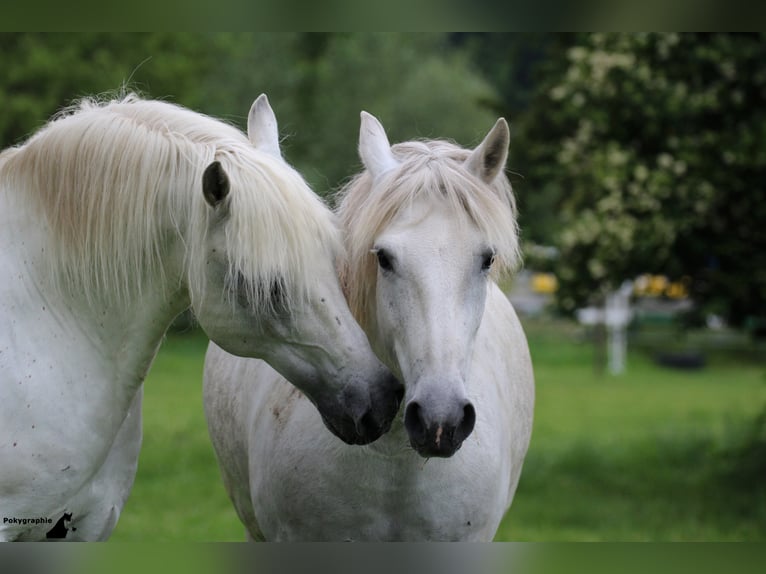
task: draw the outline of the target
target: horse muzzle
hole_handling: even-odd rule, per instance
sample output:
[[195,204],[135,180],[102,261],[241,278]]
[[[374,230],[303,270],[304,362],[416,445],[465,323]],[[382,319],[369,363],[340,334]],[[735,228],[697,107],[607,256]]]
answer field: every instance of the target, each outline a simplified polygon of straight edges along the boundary
[[326,427],[345,443],[355,445],[363,445],[371,443],[390,430],[393,420],[397,413],[404,395],[404,386],[389,372],[372,388],[351,383],[344,391],[339,403],[327,409],[319,409],[323,421]]
[[459,401],[447,410],[430,409],[416,400],[411,400],[406,407],[404,423],[409,436],[411,446],[424,458],[437,457],[448,458],[456,453],[473,430],[476,419],[475,410],[471,402],[467,400]]

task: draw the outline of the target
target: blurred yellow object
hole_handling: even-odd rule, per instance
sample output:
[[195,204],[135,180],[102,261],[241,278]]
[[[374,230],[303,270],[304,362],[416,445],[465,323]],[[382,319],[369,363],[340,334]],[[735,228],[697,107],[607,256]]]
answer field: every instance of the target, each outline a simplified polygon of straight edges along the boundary
[[657,297],[664,296],[673,299],[683,299],[688,297],[688,287],[687,289],[688,278],[685,278],[681,281],[670,282],[665,275],[655,275],[645,274],[638,277],[634,284],[634,294],[638,296],[651,297]]
[[667,297],[674,299],[682,299],[688,297],[688,290],[685,284],[681,282],[672,282],[667,288],[665,293]]
[[555,274],[549,273],[542,273],[538,272],[533,274],[531,281],[531,287],[533,292],[547,294],[552,294],[557,290],[558,284]]
[[658,296],[662,295],[665,291],[669,283],[667,278],[662,275],[655,275],[650,278],[648,290],[650,295]]

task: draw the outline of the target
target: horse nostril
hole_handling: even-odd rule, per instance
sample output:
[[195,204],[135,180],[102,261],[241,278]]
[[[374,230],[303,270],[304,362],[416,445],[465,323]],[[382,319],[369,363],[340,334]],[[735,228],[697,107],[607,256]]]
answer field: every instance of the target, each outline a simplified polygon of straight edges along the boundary
[[375,431],[377,426],[375,422],[373,414],[371,410],[367,410],[361,418],[355,423],[357,434],[365,439],[369,438]]
[[406,410],[404,423],[411,440],[418,444],[423,444],[426,440],[426,429],[425,424],[422,418],[421,405],[415,401],[411,401],[407,406]]
[[459,443],[466,439],[471,433],[474,427],[476,418],[475,409],[472,404],[469,402],[463,407],[463,417],[456,430],[456,442]]

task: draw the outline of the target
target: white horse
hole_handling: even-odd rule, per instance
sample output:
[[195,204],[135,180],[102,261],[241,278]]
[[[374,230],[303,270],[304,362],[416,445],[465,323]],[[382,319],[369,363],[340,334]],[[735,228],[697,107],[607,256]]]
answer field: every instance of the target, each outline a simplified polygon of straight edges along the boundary
[[276,120],[265,96],[258,97],[250,111],[247,136],[227,124],[172,104],[129,96],[106,104],[87,100],[55,118],[22,145],[0,154],[0,324],[0,540],[43,540],[60,518],[68,516],[66,540],[107,539],[133,484],[141,438],[141,386],[169,324],[178,313],[191,306],[204,332],[223,348],[239,355],[263,358],[310,396],[330,428],[348,443],[370,442],[388,429],[401,399],[401,385],[374,355],[365,336],[348,309],[337,277],[336,258],[342,246],[333,215],[280,155]]
[[366,170],[348,184],[339,207],[349,255],[343,275],[352,311],[363,326],[377,354],[405,382],[405,408],[387,435],[365,447],[346,447],[325,431],[307,399],[263,362],[235,357],[215,348],[208,351],[204,377],[204,400],[208,425],[226,487],[249,537],[258,540],[492,540],[513,498],[530,439],[534,404],[533,372],[525,336],[512,306],[493,280],[497,272],[516,266],[518,249],[515,201],[504,171],[509,139],[508,124],[501,118],[474,151],[443,141],[416,141],[390,146],[383,128],[375,118],[363,112],[359,148]]

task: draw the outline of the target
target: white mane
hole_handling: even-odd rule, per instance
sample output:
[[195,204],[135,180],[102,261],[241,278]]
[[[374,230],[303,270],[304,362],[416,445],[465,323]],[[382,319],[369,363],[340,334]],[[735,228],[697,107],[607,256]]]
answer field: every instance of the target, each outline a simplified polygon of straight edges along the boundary
[[339,193],[340,202],[337,211],[346,236],[347,259],[344,263],[342,273],[343,284],[352,312],[363,327],[368,327],[375,295],[376,259],[370,252],[376,236],[389,225],[402,207],[420,198],[435,202],[446,202],[458,218],[477,226],[495,251],[494,275],[514,269],[520,262],[515,202],[510,183],[504,173],[499,174],[491,184],[486,184],[466,170],[463,164],[471,152],[445,140],[425,140],[395,144],[390,148],[401,165],[385,175],[375,186],[367,170],[354,177]]
[[205,234],[214,212],[202,198],[202,172],[214,160],[220,161],[231,182],[226,230],[229,279],[244,277],[250,287],[250,303],[258,308],[268,305],[269,287],[279,282],[289,305],[292,297],[304,294],[316,264],[340,247],[331,213],[292,168],[278,158],[256,150],[243,133],[226,123],[172,104],[130,96],[103,103],[88,99],[58,115],[22,145],[0,155],[0,181],[9,193],[20,194],[41,213],[51,240],[46,252],[58,287],[78,290],[111,304],[125,303],[144,288],[166,279],[161,264],[169,243],[167,233],[177,233],[185,243],[186,255],[184,264],[187,280],[196,290],[204,289]]

